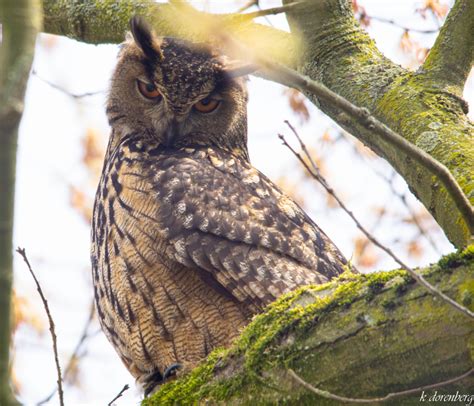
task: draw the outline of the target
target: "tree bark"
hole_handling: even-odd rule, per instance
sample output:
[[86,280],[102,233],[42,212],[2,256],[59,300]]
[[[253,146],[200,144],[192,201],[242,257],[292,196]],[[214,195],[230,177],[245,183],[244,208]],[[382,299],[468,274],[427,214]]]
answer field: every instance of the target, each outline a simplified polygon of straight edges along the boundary
[[23,100],[27,81],[33,57],[36,35],[41,27],[41,6],[39,0],[2,0],[0,4],[0,20],[2,24],[2,40],[0,52],[0,190],[0,405],[16,404],[10,388],[10,361],[9,356],[11,332],[11,309],[13,270],[13,246],[12,248],[16,157],[18,128],[23,110]]
[[[243,43],[289,67],[295,67],[310,78],[319,81],[354,104],[368,109],[375,117],[446,166],[452,173],[468,198],[474,203],[474,128],[466,115],[468,105],[461,99],[462,89],[473,62],[474,4],[471,0],[457,0],[425,64],[416,73],[404,69],[384,57],[367,34],[354,19],[350,0],[335,0],[309,1],[287,12],[292,34],[253,23],[241,16],[231,15],[217,16],[186,9],[191,19],[187,18],[183,7],[155,3],[150,0],[105,2],[94,0],[82,2],[45,0],[45,31],[93,43],[122,41],[131,15],[142,14],[152,23],[158,35],[170,35],[195,40],[208,40],[217,26],[229,32]],[[472,242],[472,232],[439,180],[418,163],[330,105],[321,102],[312,94],[307,94],[309,99],[336,122],[389,162],[404,177],[412,191],[428,209],[455,246],[462,247]]]
[[[342,396],[353,398],[371,398],[439,382],[461,375],[472,368],[472,355],[474,340],[474,326],[471,319],[430,294],[403,271],[393,271],[366,275],[343,274],[340,279],[323,286],[306,287],[281,298],[271,305],[248,326],[230,349],[216,351],[200,366],[184,377],[165,385],[156,393],[141,403],[145,406],[183,404],[268,405],[278,404],[301,405],[337,405],[341,403],[317,396],[293,380],[288,374],[289,367],[315,387]],[[471,309],[474,309],[474,245],[461,253],[448,256],[423,271],[424,276],[442,291]],[[437,389],[438,394],[472,393],[474,379],[473,375],[449,386]],[[421,392],[386,403],[397,405],[419,405]],[[435,393],[426,391],[429,396]]]
[[[391,62],[379,52],[374,43],[353,17],[350,0],[326,0],[310,3],[288,15],[291,30],[299,36],[304,47],[297,68],[304,74],[321,82],[356,105],[367,108],[376,118],[442,163],[450,170],[470,201],[474,204],[474,127],[467,117],[467,105],[461,98],[464,85],[474,59],[474,3],[470,0],[457,0],[454,5],[425,63],[415,72],[408,71]],[[381,156],[388,160],[407,182],[411,190],[427,208],[443,229],[454,246],[464,246],[472,240],[472,232],[460,216],[447,192],[431,174],[399,150],[374,136],[372,132],[343,117],[330,105],[320,104],[320,108],[348,131]],[[318,106],[318,100],[311,94],[306,95]]]

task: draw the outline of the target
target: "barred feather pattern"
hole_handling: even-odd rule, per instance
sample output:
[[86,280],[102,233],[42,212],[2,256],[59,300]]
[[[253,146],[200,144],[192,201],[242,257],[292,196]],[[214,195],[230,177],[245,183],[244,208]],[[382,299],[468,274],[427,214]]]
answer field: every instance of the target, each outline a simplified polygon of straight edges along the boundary
[[192,368],[215,347],[229,345],[254,314],[281,295],[302,285],[324,283],[342,272],[346,261],[329,239],[298,205],[283,193],[240,154],[203,145],[169,148],[135,133],[122,137],[117,146],[110,143],[95,201],[92,230],[92,264],[95,298],[100,322],[105,333],[132,374],[147,388],[159,383],[165,369],[177,361],[187,369]]

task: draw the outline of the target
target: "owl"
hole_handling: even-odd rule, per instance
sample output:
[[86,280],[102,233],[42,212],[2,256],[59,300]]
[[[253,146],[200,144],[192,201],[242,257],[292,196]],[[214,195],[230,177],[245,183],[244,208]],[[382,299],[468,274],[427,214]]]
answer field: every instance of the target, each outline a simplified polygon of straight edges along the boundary
[[171,38],[157,37],[141,18],[131,20],[131,33],[121,48],[113,75],[106,110],[111,129],[104,165],[94,204],[91,258],[95,301],[101,326],[127,368],[147,394],[181,368],[186,371],[194,367],[215,347],[228,346],[253,316],[281,295],[302,285],[323,283],[343,272],[346,261],[330,240],[302,209],[250,163],[247,147],[247,112],[246,67],[220,55],[206,46]]

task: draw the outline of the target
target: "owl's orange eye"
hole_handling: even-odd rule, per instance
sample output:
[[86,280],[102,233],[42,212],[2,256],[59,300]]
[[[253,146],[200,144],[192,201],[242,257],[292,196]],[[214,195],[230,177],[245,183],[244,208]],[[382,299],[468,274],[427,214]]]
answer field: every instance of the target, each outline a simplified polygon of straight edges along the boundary
[[150,83],[144,82],[140,80],[137,80],[138,89],[143,96],[148,99],[157,100],[161,97],[161,93],[157,90],[156,86]]
[[209,113],[213,111],[219,106],[220,102],[221,101],[210,98],[205,98],[194,104],[194,108],[199,112],[204,113]]

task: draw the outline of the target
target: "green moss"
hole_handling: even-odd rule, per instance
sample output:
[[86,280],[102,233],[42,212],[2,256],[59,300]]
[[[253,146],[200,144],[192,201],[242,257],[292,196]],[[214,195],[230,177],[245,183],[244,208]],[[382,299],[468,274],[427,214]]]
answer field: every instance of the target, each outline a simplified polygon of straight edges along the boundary
[[[357,317],[353,313],[335,312],[341,316],[333,327],[338,331],[347,331],[349,326],[365,325],[375,327],[384,324],[401,303],[400,294],[405,293],[414,281],[405,271],[397,270],[364,275],[357,275],[347,271],[336,280],[323,285],[305,286],[281,297],[266,308],[265,312],[256,316],[230,348],[226,350],[221,349],[213,352],[204,363],[179,380],[166,384],[156,394],[142,402],[145,406],[180,404],[196,404],[202,400],[217,403],[239,398],[241,404],[252,404],[252,399],[261,395],[262,391],[277,392],[283,388],[272,388],[267,379],[262,379],[268,372],[291,366],[292,359],[301,358],[306,352],[311,360],[311,348],[303,344],[315,325],[321,325],[325,318],[335,314],[334,309],[347,309],[357,304],[355,310],[370,298],[370,312],[359,313]],[[442,275],[447,267],[474,262],[474,245],[460,252],[441,258],[440,263],[423,272],[431,277]],[[466,306],[472,305],[474,294],[474,280],[459,284],[459,296]],[[429,308],[429,302],[425,302],[426,315],[439,315],[439,311]],[[408,313],[415,302],[410,299],[405,305]]]
[[396,302],[394,300],[390,299],[386,299],[381,302],[382,307],[383,307],[388,310],[393,310],[396,306]]
[[473,244],[463,249],[457,251],[444,256],[439,260],[438,264],[441,269],[451,269],[468,263],[474,259],[474,244]]
[[[203,364],[196,368],[188,375],[174,382],[163,385],[159,392],[142,403],[144,405],[191,404],[200,399],[211,398],[217,400],[225,400],[232,396],[244,385],[248,388],[260,384],[259,376],[262,370],[280,363],[294,351],[301,351],[297,348],[285,348],[282,356],[282,349],[273,345],[279,343],[278,339],[291,332],[299,338],[325,314],[337,307],[347,307],[358,299],[371,296],[383,289],[386,283],[396,277],[404,277],[407,273],[400,271],[391,272],[382,272],[366,275],[357,275],[347,272],[335,281],[324,285],[305,286],[283,296],[268,306],[264,313],[256,316],[229,350],[214,351]],[[214,375],[225,369],[226,364],[240,356],[243,360],[242,369],[229,379],[214,379]]]
[[161,405],[171,405],[184,400],[189,403],[202,397],[205,392],[203,389],[206,383],[210,381],[213,375],[214,369],[218,361],[224,357],[226,350],[218,349],[212,352],[208,357],[205,362],[196,368],[183,378],[166,384],[162,386],[157,394],[142,401],[142,406]]

